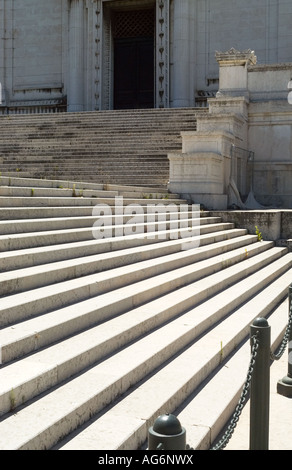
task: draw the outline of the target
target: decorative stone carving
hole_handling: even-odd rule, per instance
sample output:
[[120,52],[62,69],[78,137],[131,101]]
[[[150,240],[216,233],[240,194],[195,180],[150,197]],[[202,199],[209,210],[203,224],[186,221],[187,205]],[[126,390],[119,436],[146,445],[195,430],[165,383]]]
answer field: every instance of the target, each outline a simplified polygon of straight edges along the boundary
[[101,37],[102,25],[101,4],[101,0],[95,0],[95,14],[96,28],[95,35],[96,33],[95,40],[95,81],[94,79],[95,87],[95,91],[94,98],[95,96],[95,101],[94,110],[101,110],[101,104],[100,100],[101,94]]
[[156,65],[156,87],[157,91],[156,98],[156,107],[165,108],[169,107],[169,0],[157,0],[156,3]]
[[243,65],[247,64],[248,65],[254,65],[258,62],[254,52],[250,49],[243,51],[239,51],[234,48],[232,48],[225,52],[220,52],[216,51],[215,55],[216,59],[220,66]]

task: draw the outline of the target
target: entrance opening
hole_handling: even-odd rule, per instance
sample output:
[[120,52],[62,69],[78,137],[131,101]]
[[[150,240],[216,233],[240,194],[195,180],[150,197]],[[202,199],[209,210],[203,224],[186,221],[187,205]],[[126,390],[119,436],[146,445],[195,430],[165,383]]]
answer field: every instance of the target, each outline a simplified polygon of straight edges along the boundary
[[149,108],[154,107],[154,36],[155,16],[153,8],[145,10],[129,11],[116,11],[114,14],[113,28],[114,46],[114,109],[126,109]]

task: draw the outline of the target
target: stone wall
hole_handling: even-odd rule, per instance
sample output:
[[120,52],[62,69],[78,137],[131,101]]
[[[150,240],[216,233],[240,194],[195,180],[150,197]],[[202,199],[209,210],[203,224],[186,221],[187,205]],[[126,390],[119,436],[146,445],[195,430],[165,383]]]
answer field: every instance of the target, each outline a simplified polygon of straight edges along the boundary
[[280,64],[269,66],[256,66],[248,68],[248,83],[250,100],[249,109],[249,128],[248,133],[249,147],[254,151],[255,155],[253,166],[253,187],[256,198],[263,204],[287,208],[292,208],[292,107],[288,102],[288,84],[292,76],[292,63],[288,64]]
[[[215,56],[215,50],[226,51],[233,47],[238,50],[243,51],[251,48],[256,51],[258,64],[270,64],[291,62],[292,38],[291,18],[292,10],[292,2],[284,0],[243,0],[219,0],[197,0],[197,41],[196,88],[196,95],[201,94],[202,100],[207,98],[217,91],[219,78],[218,66]],[[197,102],[201,99],[197,95]]]
[[278,245],[285,245],[292,251],[292,210],[265,210],[247,211],[243,210],[239,211],[233,210],[235,211],[211,211],[210,216],[220,216],[223,222],[227,222],[234,223],[236,228],[243,228],[247,230],[249,234],[256,234],[257,228],[259,233],[263,240],[268,240],[273,241]]
[[0,0],[0,78],[3,88],[3,98],[2,107],[14,109],[30,107],[38,109],[41,105],[44,109],[62,103],[66,94],[64,74],[66,58],[66,42],[63,37],[66,26],[66,12],[64,0],[37,0],[25,0]]

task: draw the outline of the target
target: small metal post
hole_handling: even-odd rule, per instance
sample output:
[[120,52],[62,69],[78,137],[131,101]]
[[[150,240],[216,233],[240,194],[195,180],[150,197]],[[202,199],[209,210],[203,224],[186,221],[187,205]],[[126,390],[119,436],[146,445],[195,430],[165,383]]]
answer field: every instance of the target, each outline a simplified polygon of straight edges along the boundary
[[[291,398],[292,396],[292,329],[291,327],[289,335],[288,360],[288,371],[287,375],[277,382],[277,392],[278,393],[286,397]],[[292,302],[292,285],[290,285],[288,294],[289,296],[289,315],[290,317]]]
[[173,415],[168,413],[160,416],[155,421],[153,426],[149,428],[148,433],[148,450],[186,450],[186,431],[181,425],[178,419]]
[[257,338],[259,345],[256,357],[251,381],[250,400],[250,450],[268,450],[269,444],[269,407],[270,385],[270,357],[271,335],[270,326],[265,318],[256,318],[250,328],[251,337],[257,334]]

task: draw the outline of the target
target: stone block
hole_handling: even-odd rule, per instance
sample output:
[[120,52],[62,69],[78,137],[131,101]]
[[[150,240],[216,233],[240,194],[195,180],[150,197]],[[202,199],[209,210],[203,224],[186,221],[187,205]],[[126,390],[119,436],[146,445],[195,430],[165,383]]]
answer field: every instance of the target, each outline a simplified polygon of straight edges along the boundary
[[234,141],[234,138],[232,134],[228,132],[217,130],[204,130],[206,131],[196,132],[189,131],[181,133],[183,142],[182,143],[182,152],[185,153],[199,152],[216,153],[225,156],[230,157],[230,148]]
[[169,154],[170,168],[170,178],[168,186],[169,191],[177,193],[193,202],[201,204],[210,209],[227,209],[226,183],[225,179],[226,171],[225,158],[221,155],[213,152],[198,152],[196,153],[185,153]]

